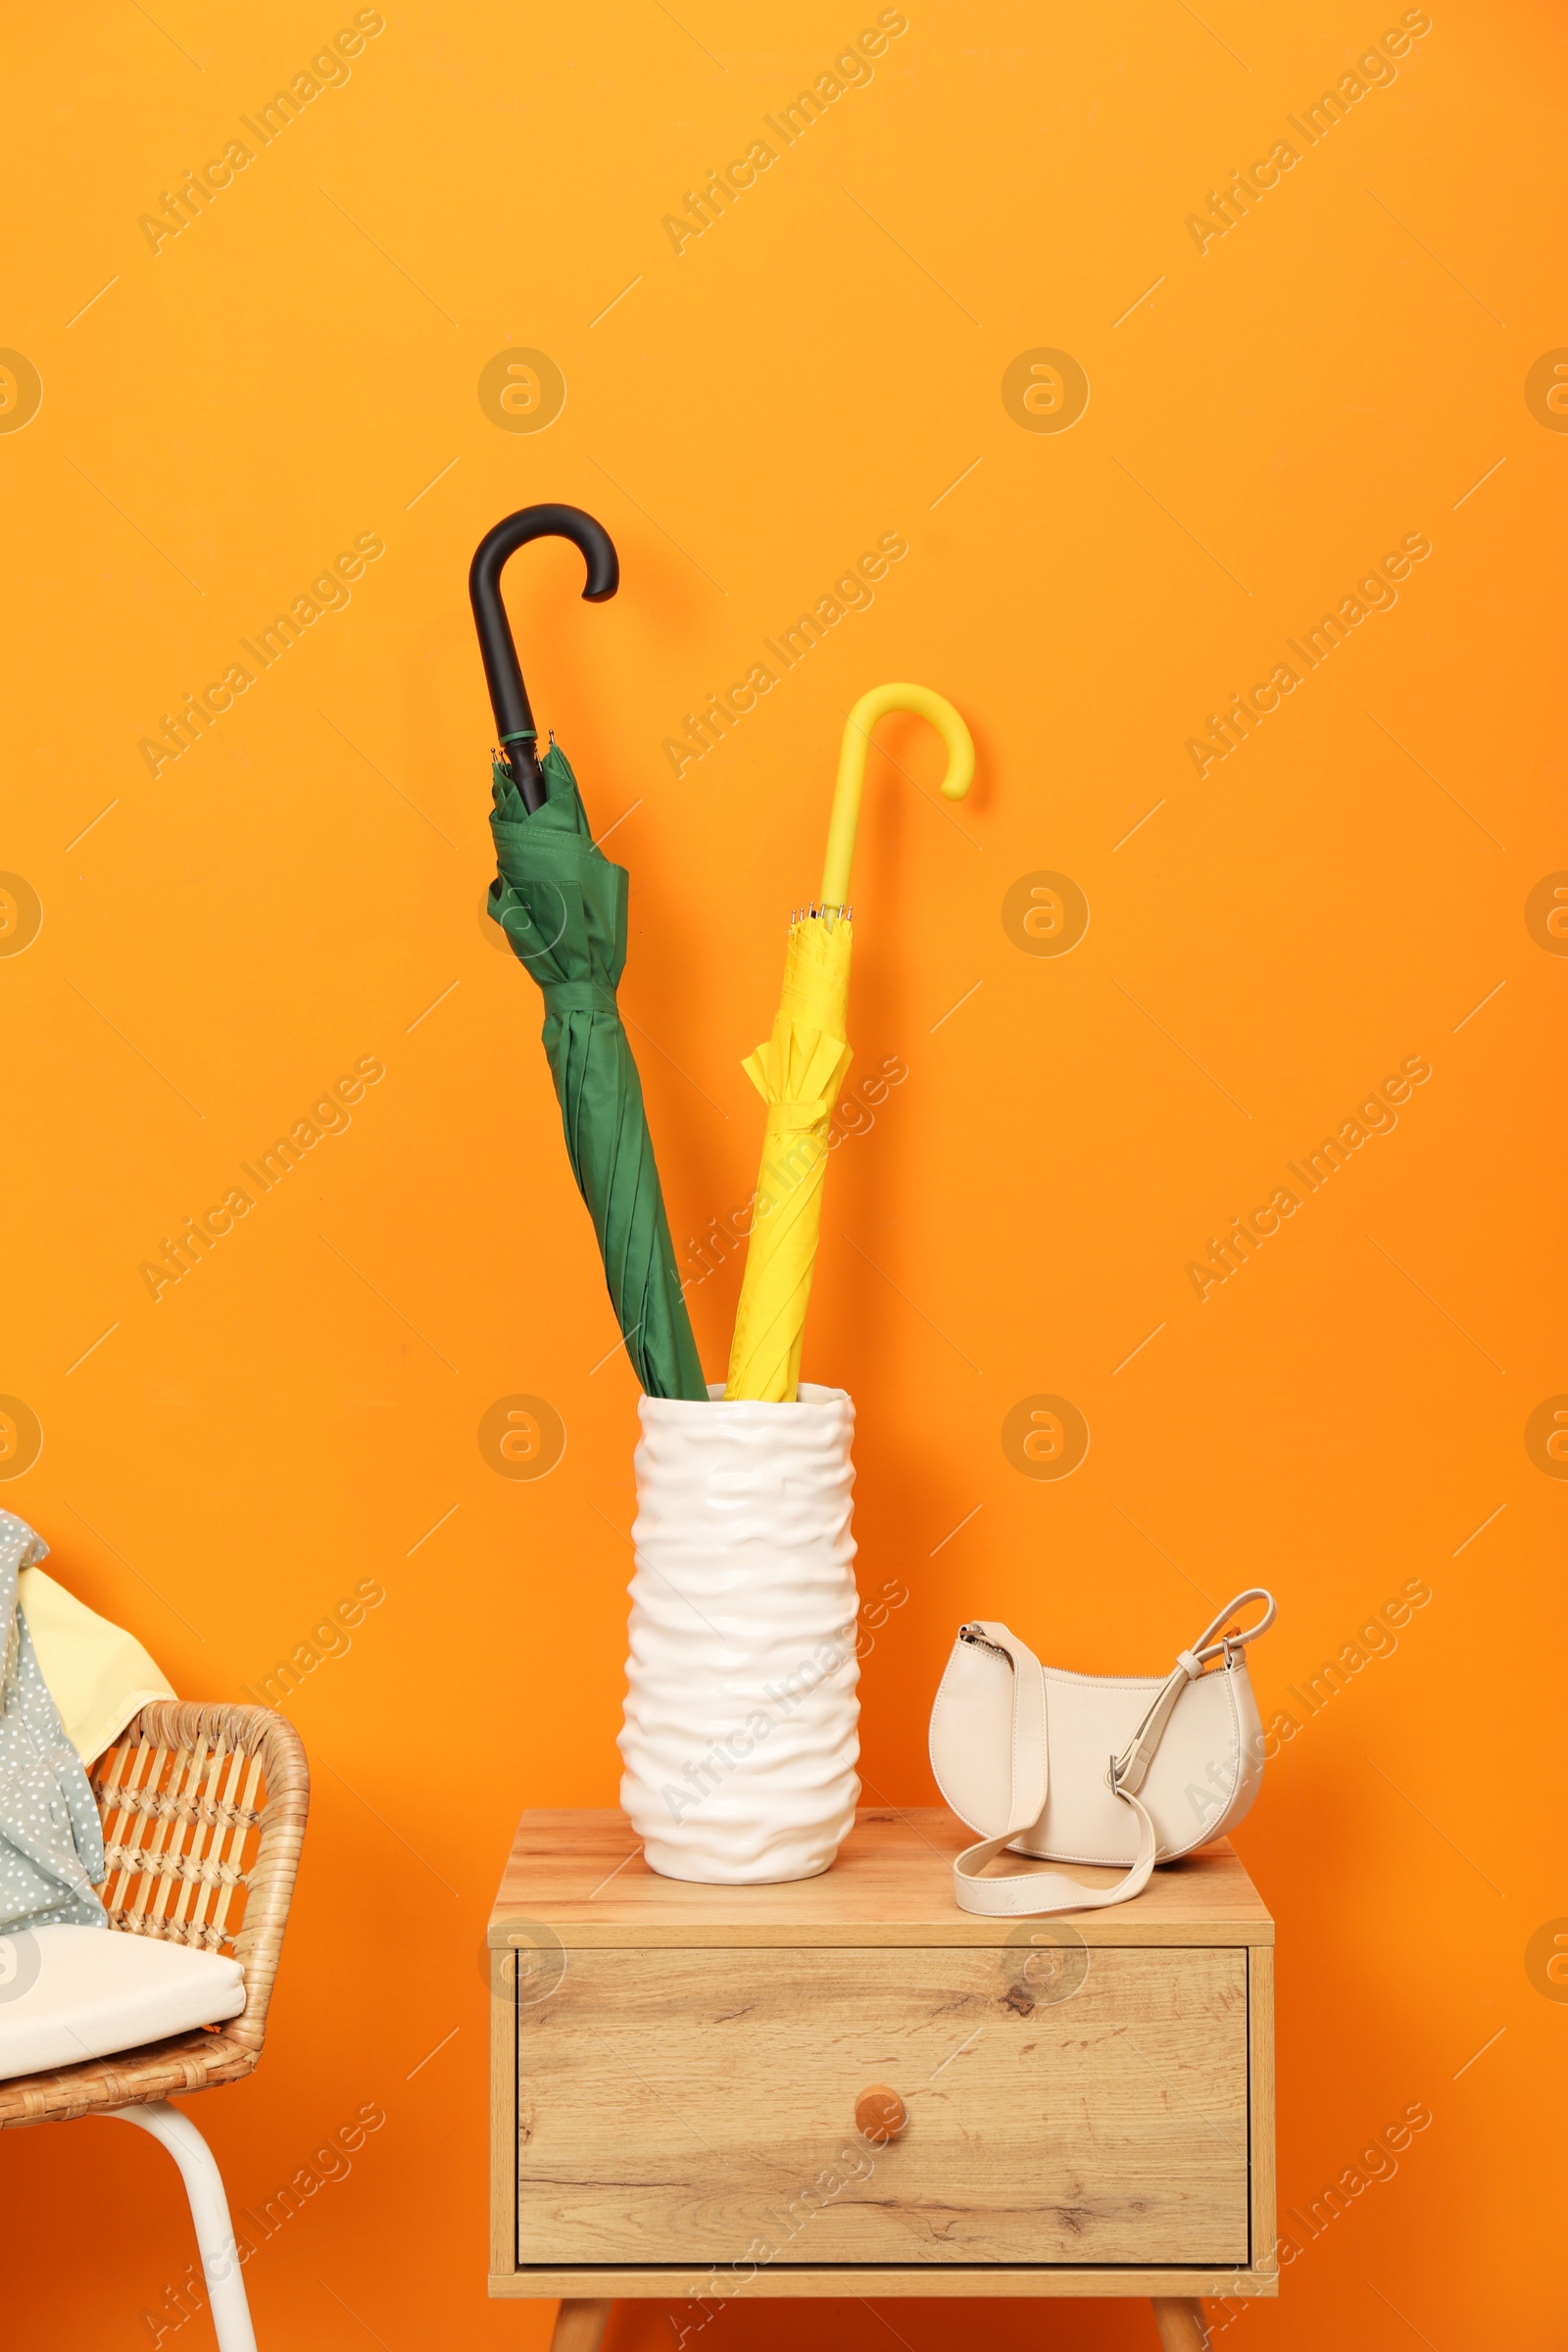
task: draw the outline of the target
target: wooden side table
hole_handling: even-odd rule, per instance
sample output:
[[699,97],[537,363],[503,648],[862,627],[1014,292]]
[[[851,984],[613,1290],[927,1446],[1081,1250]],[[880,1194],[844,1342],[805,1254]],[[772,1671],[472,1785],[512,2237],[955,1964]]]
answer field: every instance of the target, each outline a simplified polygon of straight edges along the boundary
[[1200,2297],[1274,2295],[1273,1923],[1228,1842],[1165,1869],[1133,1904],[1053,1921],[981,1920],[956,1907],[950,1862],[969,1837],[944,1809],[863,1811],[833,1871],[808,1882],[745,1889],[683,1884],[652,1874],[618,1811],[524,1812],[488,1930],[492,1980],[492,2295],[562,2298],[556,2352],[595,2352],[614,2297],[655,2297],[689,2306],[675,2335],[693,2347],[725,2303],[739,2296],[1150,2296],[1165,2352],[1198,2352],[1207,2342]]

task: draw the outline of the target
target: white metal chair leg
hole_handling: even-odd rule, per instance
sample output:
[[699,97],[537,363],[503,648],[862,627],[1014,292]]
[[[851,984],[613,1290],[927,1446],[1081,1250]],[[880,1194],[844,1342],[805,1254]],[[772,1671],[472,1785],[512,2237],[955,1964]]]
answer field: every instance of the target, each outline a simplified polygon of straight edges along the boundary
[[258,2352],[220,2171],[207,2143],[189,2118],[167,2102],[159,2101],[97,2111],[106,2116],[139,2126],[159,2140],[171,2152],[182,2175],[192,2215],[220,2352]]

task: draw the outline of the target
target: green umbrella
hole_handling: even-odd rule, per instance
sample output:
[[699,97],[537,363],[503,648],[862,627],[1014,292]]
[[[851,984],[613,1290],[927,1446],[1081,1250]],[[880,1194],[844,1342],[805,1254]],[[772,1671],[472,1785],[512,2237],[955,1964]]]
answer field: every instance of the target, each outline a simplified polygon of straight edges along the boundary
[[[508,762],[494,761],[491,827],[499,871],[489,891],[489,912],[501,925],[515,956],[540,985],[545,1006],[542,1040],[555,1082],[571,1168],[595,1225],[612,1300],[635,1370],[648,1395],[706,1400],[707,1392],[675,1263],[638,1072],[615,1000],[627,951],[629,876],[595,846],[573,771],[554,742],[540,761],[518,672],[514,699],[496,709]],[[476,554],[470,583],[495,696],[493,615],[500,611],[499,567],[515,546],[548,530],[573,539],[590,557],[590,590],[612,594],[616,576],[612,550],[601,528],[575,509],[528,509],[496,527]]]

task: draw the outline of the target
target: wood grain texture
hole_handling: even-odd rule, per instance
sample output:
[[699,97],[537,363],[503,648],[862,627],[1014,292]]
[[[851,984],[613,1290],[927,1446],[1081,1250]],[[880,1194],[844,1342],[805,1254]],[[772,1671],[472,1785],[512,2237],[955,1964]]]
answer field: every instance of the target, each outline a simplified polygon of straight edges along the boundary
[[1209,2336],[1200,2302],[1192,2298],[1170,2299],[1156,2298],[1153,2302],[1153,2312],[1162,2352],[1208,2352]]
[[[508,1919],[544,1919],[569,1947],[741,1945],[999,1945],[1017,1933],[1018,1923],[959,1912],[953,1893],[952,1861],[972,1838],[945,1807],[863,1810],[832,1870],[806,1882],[747,1887],[704,1886],[661,1878],[649,1868],[623,1816],[614,1810],[528,1811],[519,1823],[489,1928],[491,1944],[504,1944]],[[1147,1891],[1131,1903],[1102,1912],[1072,1915],[1071,1928],[1087,1945],[1272,1945],[1274,1924],[1228,1840],[1156,1871]],[[1085,1867],[1071,1872],[1088,1886],[1109,1883],[1121,1873]]]
[[762,2299],[1032,2298],[1274,2298],[1279,2292],[1279,2278],[1226,2269],[1098,2269],[1090,2267],[942,2266],[772,2267],[744,2281],[734,2273],[668,2265],[661,2268],[544,2268],[493,2275],[488,2283],[492,2298],[514,2299],[607,2296],[680,2304],[705,2300],[710,2311],[714,2301]]
[[1250,2046],[1250,2113],[1252,2267],[1259,2272],[1277,2276],[1276,2103],[1275,2018],[1275,1952],[1270,1948],[1252,1948],[1249,1953],[1249,1996]]
[[610,2299],[567,2299],[562,2301],[552,2336],[551,2352],[598,2352],[613,2305]]
[[515,1983],[509,1952],[489,1949],[490,2008],[490,2139],[489,2197],[490,2267],[492,2274],[513,2270],[516,2259],[517,2070]]
[[[1247,1953],[1242,1948],[1185,1950],[1096,1949],[1072,1998],[1037,2004],[1019,1949],[887,1949],[574,1950],[553,1995],[518,2011],[518,2260],[523,2264],[905,2264],[1247,2265],[1249,2244]],[[891,2083],[910,2109],[907,2132],[875,2150],[854,2132],[855,2099],[868,2080]]]

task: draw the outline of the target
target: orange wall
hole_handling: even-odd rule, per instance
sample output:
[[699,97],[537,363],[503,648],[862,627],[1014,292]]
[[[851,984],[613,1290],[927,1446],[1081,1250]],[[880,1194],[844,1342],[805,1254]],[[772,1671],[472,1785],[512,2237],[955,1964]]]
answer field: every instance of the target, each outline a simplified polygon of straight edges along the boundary
[[[902,720],[872,760],[858,883],[857,1066],[898,1054],[910,1074],[834,1161],[806,1370],[856,1395],[862,1584],[908,1586],[864,1673],[866,1782],[887,1798],[925,1800],[928,1695],[961,1616],[1006,1616],[1060,1664],[1155,1671],[1233,1589],[1266,1580],[1282,1612],[1255,1664],[1266,1715],[1416,1579],[1432,1597],[1281,1749],[1240,1846],[1280,1920],[1282,2199],[1309,2200],[1412,2101],[1434,2121],[1224,2342],[1557,2344],[1544,2089],[1568,2022],[1538,1938],[1565,1914],[1559,1787],[1562,1472],[1526,1422],[1568,1386],[1562,1340],[1560,1005],[1568,968],[1531,892],[1568,865],[1557,713],[1566,437],[1530,369],[1565,345],[1562,28],[1548,10],[1455,0],[1315,146],[1290,126],[1401,10],[908,5],[907,29],[715,223],[677,251],[662,220],[836,57],[876,8],[385,9],[384,27],[269,146],[241,128],[355,11],[78,5],[11,20],[5,345],[21,354],[3,430],[6,866],[37,895],[42,930],[0,964],[9,1126],[2,1389],[37,1416],[43,1450],[0,1494],[47,1535],[64,1581],[145,1639],[183,1694],[237,1696],[367,1578],[386,1596],[291,1704],[315,1764],[316,1804],[264,2070],[199,2109],[240,2204],[265,2196],[368,2101],[387,2122],[248,2271],[264,2343],[544,2345],[549,2308],[485,2302],[483,1922],[519,1806],[614,1800],[635,1399],[561,1146],[531,986],[484,923],[490,722],[464,588],[472,546],[502,513],[540,498],[587,505],[617,539],[622,593],[593,609],[564,546],[519,558],[510,595],[530,682],[634,881],[626,989],[678,1247],[748,1196],[760,1123],[739,1061],[767,1026],[789,909],[814,887],[843,710],[887,676],[930,682],[970,717],[980,780],[956,813],[934,801],[940,747]],[[172,2166],[92,2125],[3,2141],[11,2340],[128,2348],[189,2256]],[[364,1056],[385,1068],[337,1133],[155,1302],[139,1266]],[[719,746],[675,775],[663,741],[887,532],[909,551]],[[192,749],[153,770],[139,743],[363,534],[385,551]],[[519,1392],[549,1399],[569,1437],[550,1478],[503,1479],[476,1442],[487,1408]],[[1071,1477],[1026,1478],[1003,1448],[1005,1416],[1041,1394],[1068,1398],[1092,1436]],[[994,2307],[996,2344],[1148,2345],[1146,2310]],[[1313,1196],[1288,1171],[1414,1056],[1432,1074]],[[1431,549],[1315,670],[1289,649],[1413,534]],[[504,430],[492,390],[510,347],[547,354],[567,393],[548,430]],[[236,136],[257,152],[201,216],[153,249],[139,217]],[[1008,894],[1065,874],[1091,911],[1070,954],[1027,953]],[[1071,355],[1091,392],[1070,430],[1025,430],[1016,385],[1042,348]],[[1293,1184],[1301,1203],[1239,1273],[1197,1294],[1208,1238]],[[1301,680],[1223,760],[1192,758],[1208,716],[1286,662]],[[1210,190],[1286,139],[1301,156],[1227,233],[1198,240]],[[693,1294],[704,1357],[721,1375],[737,1288],[733,1260]],[[800,2318],[757,2305],[725,2317],[726,2343],[784,2345]],[[881,2345],[879,2318],[856,2303],[812,2316],[823,2345]],[[907,2344],[952,2342],[953,2314],[888,2310]],[[653,2305],[619,2315],[612,2346],[673,2341]]]

